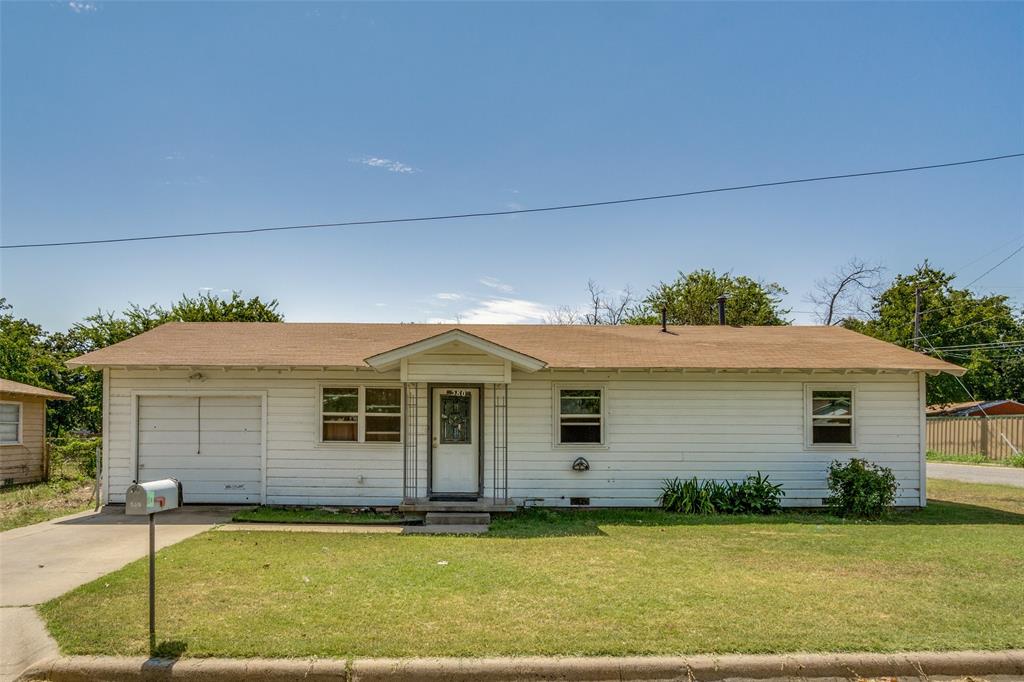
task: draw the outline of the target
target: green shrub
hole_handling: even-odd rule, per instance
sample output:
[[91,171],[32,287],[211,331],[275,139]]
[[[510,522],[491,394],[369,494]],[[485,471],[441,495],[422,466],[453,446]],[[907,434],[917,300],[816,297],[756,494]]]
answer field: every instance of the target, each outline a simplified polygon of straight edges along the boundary
[[96,451],[101,443],[101,437],[83,437],[68,435],[50,439],[49,446],[51,479],[66,479],[71,480],[93,478],[96,473]]
[[1007,464],[1012,467],[1024,468],[1024,452],[1018,452],[1010,457],[1007,461]]
[[689,514],[769,514],[781,509],[781,497],[785,495],[781,484],[770,483],[767,475],[761,475],[759,471],[756,476],[749,476],[742,482],[706,480],[700,482],[696,477],[683,481],[678,478],[663,481],[659,503],[664,510],[671,512]]
[[739,509],[733,513],[761,514],[769,514],[781,510],[781,497],[785,496],[782,485],[769,482],[768,477],[757,471],[756,475],[749,476],[741,483],[736,486],[737,505]]
[[891,469],[856,457],[847,462],[833,461],[829,468],[828,483],[830,495],[822,501],[836,514],[845,517],[878,518],[891,508],[895,500],[897,485],[895,477]]

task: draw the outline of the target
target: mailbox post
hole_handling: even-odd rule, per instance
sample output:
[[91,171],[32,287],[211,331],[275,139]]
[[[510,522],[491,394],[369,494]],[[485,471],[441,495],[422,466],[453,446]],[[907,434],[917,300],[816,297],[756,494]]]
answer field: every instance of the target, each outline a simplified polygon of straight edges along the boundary
[[134,483],[126,490],[126,515],[148,515],[149,519],[149,638],[151,655],[155,653],[156,646],[155,627],[155,513],[176,509],[182,505],[182,486],[178,480],[171,478],[144,483]]

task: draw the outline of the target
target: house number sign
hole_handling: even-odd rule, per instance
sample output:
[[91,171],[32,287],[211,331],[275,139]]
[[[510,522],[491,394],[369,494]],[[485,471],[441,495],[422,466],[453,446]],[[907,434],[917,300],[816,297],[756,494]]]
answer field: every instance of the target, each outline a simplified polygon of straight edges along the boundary
[[444,395],[455,396],[470,396],[470,391],[463,389],[445,389],[443,393]]

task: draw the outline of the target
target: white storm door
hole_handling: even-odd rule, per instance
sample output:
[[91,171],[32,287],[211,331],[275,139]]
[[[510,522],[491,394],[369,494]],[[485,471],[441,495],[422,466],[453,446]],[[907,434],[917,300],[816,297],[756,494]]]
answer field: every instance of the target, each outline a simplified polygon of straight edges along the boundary
[[479,494],[479,488],[479,388],[435,388],[433,392],[432,457],[432,493],[436,495],[453,494]]

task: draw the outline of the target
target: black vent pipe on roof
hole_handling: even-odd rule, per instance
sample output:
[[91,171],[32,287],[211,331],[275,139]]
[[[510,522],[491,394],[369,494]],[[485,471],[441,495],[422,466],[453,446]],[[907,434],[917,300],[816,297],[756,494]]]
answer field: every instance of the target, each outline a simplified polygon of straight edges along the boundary
[[667,307],[662,305],[661,312],[661,322],[662,332],[667,332]]
[[718,321],[719,325],[726,325],[726,306],[727,296],[723,294],[717,297],[718,309]]

